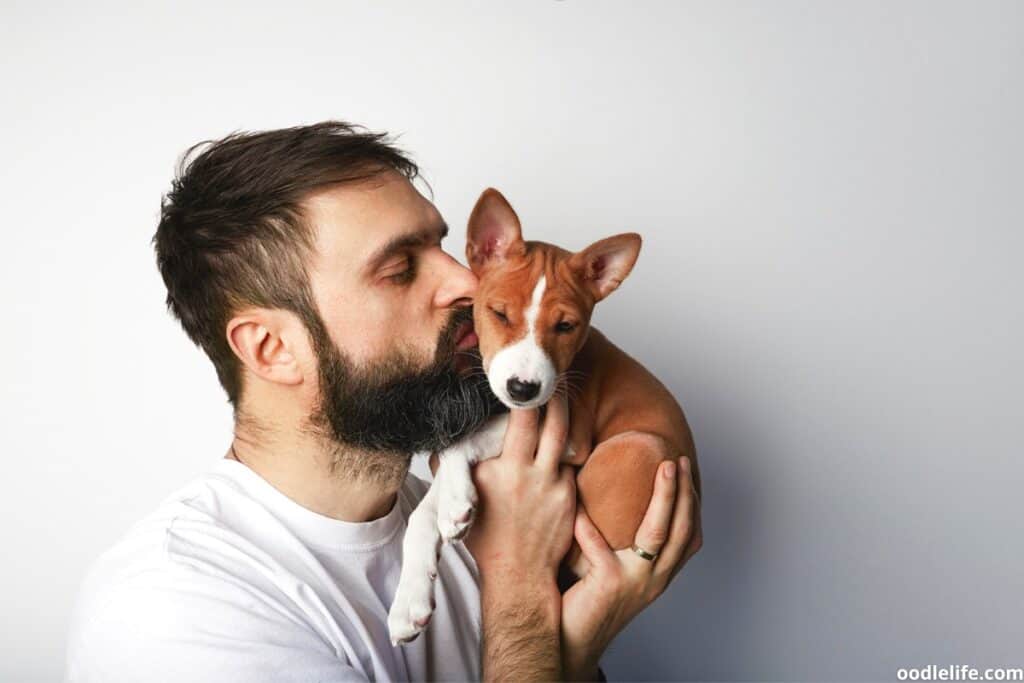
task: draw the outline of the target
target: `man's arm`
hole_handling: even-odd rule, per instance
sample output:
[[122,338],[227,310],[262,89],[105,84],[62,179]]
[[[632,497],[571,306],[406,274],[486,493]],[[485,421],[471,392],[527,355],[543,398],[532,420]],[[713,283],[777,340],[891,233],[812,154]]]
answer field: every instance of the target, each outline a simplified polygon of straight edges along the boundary
[[532,593],[533,582],[525,576],[517,580],[512,573],[481,581],[481,604],[483,619],[482,660],[482,679],[486,681],[522,680],[554,681],[562,678],[560,647],[560,596],[555,585]]
[[567,408],[563,397],[549,402],[542,432],[538,436],[538,415],[536,410],[512,410],[501,456],[479,464],[473,472],[480,498],[479,514],[466,542],[480,569],[483,630],[482,662],[483,680],[561,680],[561,600],[556,581],[558,564],[571,544],[575,503],[575,482],[570,469],[558,467],[568,431]]

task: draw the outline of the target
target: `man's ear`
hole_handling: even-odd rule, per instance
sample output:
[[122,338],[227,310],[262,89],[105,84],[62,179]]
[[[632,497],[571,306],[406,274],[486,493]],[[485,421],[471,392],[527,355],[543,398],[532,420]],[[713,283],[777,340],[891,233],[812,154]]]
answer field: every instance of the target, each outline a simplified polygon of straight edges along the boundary
[[598,241],[570,258],[569,264],[592,293],[598,302],[615,290],[630,273],[638,257],[642,241],[638,233],[625,233]]
[[248,370],[256,376],[269,382],[288,385],[302,384],[303,376],[301,364],[296,356],[293,342],[296,338],[294,327],[301,326],[297,319],[291,320],[286,312],[266,309],[250,309],[232,318],[226,328],[227,341],[235,354]]
[[466,249],[467,260],[472,270],[476,273],[487,264],[503,260],[510,255],[523,253],[525,246],[522,239],[520,221],[511,206],[502,194],[495,189],[489,187],[481,195],[472,212],[468,223]]

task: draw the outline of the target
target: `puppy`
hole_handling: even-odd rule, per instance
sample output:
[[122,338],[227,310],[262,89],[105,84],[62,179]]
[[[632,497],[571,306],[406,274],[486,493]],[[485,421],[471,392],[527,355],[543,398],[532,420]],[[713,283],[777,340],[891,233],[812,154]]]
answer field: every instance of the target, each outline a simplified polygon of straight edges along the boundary
[[[488,189],[481,195],[468,221],[467,260],[480,281],[474,303],[474,322],[484,369],[493,392],[508,408],[525,409],[544,406],[559,388],[568,394],[571,423],[565,462],[578,466],[577,489],[579,501],[613,549],[630,548],[649,502],[657,468],[665,459],[695,458],[693,440],[683,412],[671,394],[651,373],[588,324],[595,304],[613,292],[631,272],[640,251],[641,237],[632,232],[602,239],[576,254],[543,242],[523,241],[519,218],[498,190]],[[388,623],[393,644],[412,640],[426,627],[433,610],[433,587],[440,544],[462,537],[471,525],[477,498],[469,468],[477,462],[500,455],[508,414],[494,418],[478,431],[439,454],[439,464],[429,491],[410,517],[403,545],[403,568]],[[575,542],[564,563],[579,577],[589,569]]]

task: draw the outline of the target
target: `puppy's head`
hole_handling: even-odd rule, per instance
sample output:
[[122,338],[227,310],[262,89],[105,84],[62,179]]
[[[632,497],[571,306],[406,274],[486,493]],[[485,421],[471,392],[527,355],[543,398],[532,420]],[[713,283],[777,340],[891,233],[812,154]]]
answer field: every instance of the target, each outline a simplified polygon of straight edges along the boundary
[[561,377],[585,342],[594,305],[614,291],[629,274],[639,254],[642,239],[634,232],[603,239],[575,254],[549,244],[523,241],[519,219],[505,198],[495,189],[486,189],[480,197],[469,219],[466,251],[468,262],[480,281],[474,303],[474,321],[485,371],[494,394],[509,408],[532,408],[545,404],[553,394]]

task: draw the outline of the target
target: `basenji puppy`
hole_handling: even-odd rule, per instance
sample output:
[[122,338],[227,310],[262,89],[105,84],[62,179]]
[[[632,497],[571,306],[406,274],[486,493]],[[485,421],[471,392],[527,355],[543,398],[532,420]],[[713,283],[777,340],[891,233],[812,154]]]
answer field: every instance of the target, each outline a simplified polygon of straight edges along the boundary
[[[579,467],[577,483],[578,500],[613,549],[630,548],[652,495],[656,471],[662,460],[695,457],[693,440],[683,411],[668,390],[647,370],[588,324],[595,304],[613,292],[631,272],[639,253],[642,238],[633,232],[602,239],[576,254],[547,243],[523,240],[520,222],[513,208],[497,190],[486,189],[477,202],[469,219],[466,256],[480,282],[474,300],[474,325],[485,372],[493,393],[511,410],[543,407],[559,389],[567,392],[571,427],[564,461]],[[500,455],[508,414],[504,414],[440,454],[432,485],[410,518],[403,545],[403,568],[388,623],[393,644],[414,639],[426,626],[433,610],[433,587],[440,544],[463,537],[471,523],[477,499],[470,471],[471,464]],[[580,577],[588,568],[575,541],[564,564]],[[695,487],[700,492],[699,475],[694,467]]]

